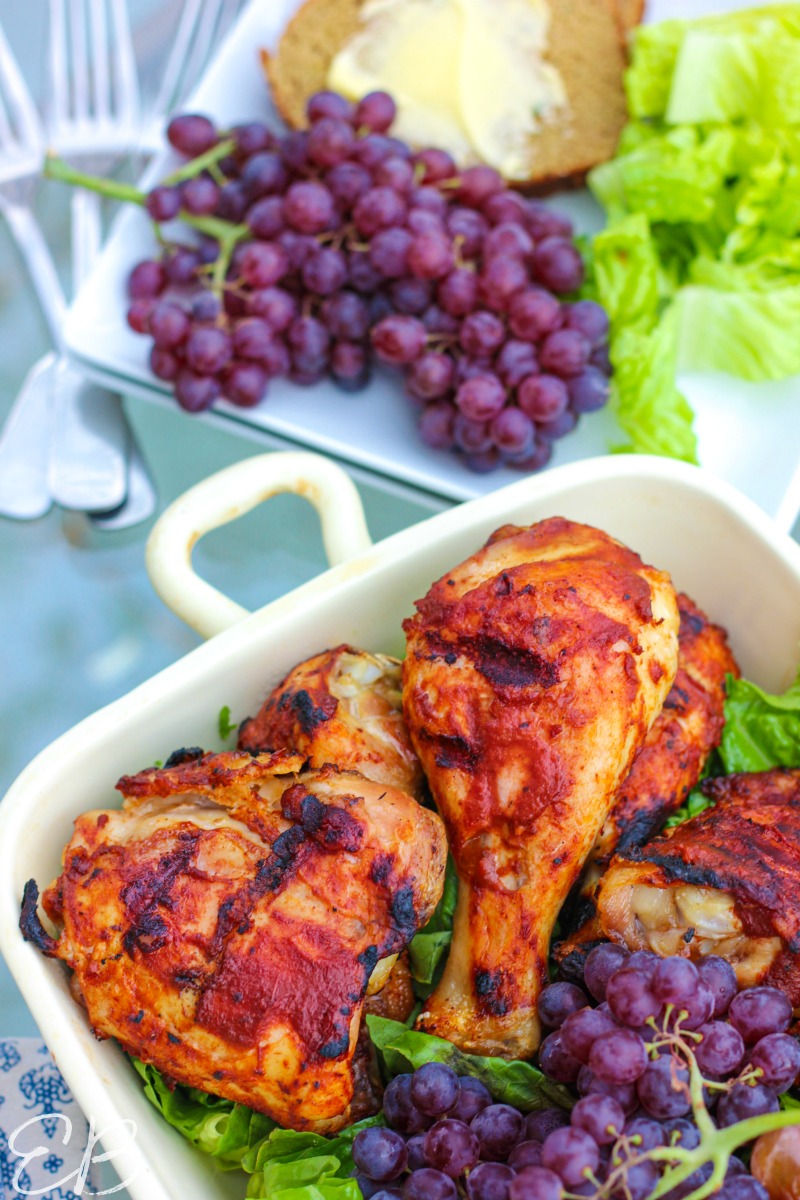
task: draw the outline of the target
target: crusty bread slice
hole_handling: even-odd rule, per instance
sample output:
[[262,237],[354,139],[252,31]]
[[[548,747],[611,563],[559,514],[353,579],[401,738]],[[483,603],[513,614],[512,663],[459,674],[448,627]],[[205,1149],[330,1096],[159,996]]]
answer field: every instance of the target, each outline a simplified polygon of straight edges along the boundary
[[645,0],[616,0],[616,5],[621,26],[626,35],[637,25],[641,22],[644,14],[645,4]]
[[[522,186],[540,189],[551,188],[561,182],[576,182],[594,165],[613,156],[626,115],[622,76],[625,64],[622,23],[633,19],[642,0],[550,0],[551,18],[547,58],[560,72],[568,95],[569,109],[544,125],[531,140],[531,176]],[[305,103],[311,94],[326,87],[327,72],[334,56],[359,28],[361,0],[306,0],[287,26],[274,55],[263,55],[275,105],[288,124],[297,127],[305,123]]]

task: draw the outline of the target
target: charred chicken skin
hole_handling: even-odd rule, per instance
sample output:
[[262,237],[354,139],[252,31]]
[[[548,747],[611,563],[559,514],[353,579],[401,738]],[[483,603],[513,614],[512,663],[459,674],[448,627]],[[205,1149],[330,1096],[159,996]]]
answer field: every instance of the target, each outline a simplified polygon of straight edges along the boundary
[[547,953],[554,921],[605,821],[617,791],[672,685],[677,665],[678,610],[668,576],[643,564],[639,556],[598,530],[555,517],[528,528],[508,526],[497,531],[482,550],[437,582],[405,625],[409,650],[404,666],[404,709],[409,730],[445,824],[459,877],[459,895],[450,954],[442,980],[426,1004],[418,1026],[473,1052],[527,1059],[539,1043],[536,1000],[546,978]]
[[[266,699],[256,716],[243,722],[239,731],[238,748],[257,753],[282,748],[305,755],[310,766],[319,768],[330,762],[342,769],[357,770],[370,779],[396,787],[422,799],[426,791],[421,765],[412,747],[402,714],[401,665],[398,660],[342,644],[297,664]],[[373,976],[364,1010],[405,1022],[415,1002],[407,956],[384,958]],[[351,1108],[353,1121],[379,1110],[382,1088],[366,1026],[362,1025],[353,1061],[355,1088]]]
[[706,780],[701,787],[717,804],[645,845],[614,857],[598,892],[598,912],[603,935],[634,949],[648,949],[663,955],[679,955],[695,959],[714,953],[727,958],[736,972],[740,989],[764,982],[783,989],[796,1007],[800,1006],[800,771],[778,769]]
[[[304,755],[311,767],[320,768],[330,763],[342,770],[357,770],[367,778],[396,787],[421,799],[426,791],[421,764],[412,747],[402,712],[401,664],[398,660],[342,644],[298,664],[270,694],[256,716],[241,723],[237,748],[256,754],[281,749]],[[391,960],[383,960],[380,975],[373,980],[375,989],[387,980],[392,966]],[[404,1020],[413,1006],[413,992],[410,1001]]]
[[581,977],[584,955],[603,936],[596,918],[596,895],[599,883],[614,853],[624,854],[629,848],[642,845],[662,829],[668,817],[682,805],[699,778],[709,754],[719,745],[724,721],[725,675],[739,676],[739,668],[730,650],[725,631],[708,619],[686,594],[679,594],[678,671],[664,704],[621,787],[588,860],[578,898],[570,915],[575,932],[556,947],[555,956],[569,974],[569,957],[576,956],[576,967]]
[[288,748],[304,755],[313,768],[331,763],[342,769],[357,770],[368,778],[394,786],[421,798],[424,782],[421,766],[411,744],[402,715],[401,664],[395,659],[341,645],[298,664],[273,691],[255,717],[243,722],[239,732],[238,748],[256,752]]
[[284,1127],[329,1132],[348,1124],[354,1088],[353,1060],[365,999],[378,963],[402,950],[433,911],[442,889],[447,847],[441,820],[405,793],[332,766],[306,771],[303,757],[285,752],[255,757],[242,753],[208,755],[189,750],[172,765],[119,780],[123,809],[87,813],[77,819],[61,875],[45,892],[42,906],[61,933],[53,940],[39,922],[36,884],[27,886],[20,926],[45,952],[69,964],[96,1035],[117,1038],[124,1048],[178,1082],[217,1093],[268,1114]]

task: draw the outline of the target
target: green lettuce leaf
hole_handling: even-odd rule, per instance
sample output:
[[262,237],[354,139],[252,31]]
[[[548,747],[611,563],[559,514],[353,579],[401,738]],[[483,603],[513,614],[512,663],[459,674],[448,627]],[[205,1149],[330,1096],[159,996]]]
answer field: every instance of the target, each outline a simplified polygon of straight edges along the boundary
[[671,289],[662,273],[648,219],[640,212],[614,221],[593,240],[592,283],[595,296],[608,312],[611,327],[612,409],[622,430],[630,440],[616,450],[664,455],[697,462],[697,448],[691,407],[674,384],[678,346],[678,315],[673,305],[662,308]]
[[628,436],[630,442],[615,449],[623,451],[664,455],[697,463],[697,442],[693,427],[694,412],[675,384],[677,348],[677,310],[673,307],[666,312],[659,325],[649,334],[636,329],[624,329],[613,339],[610,356],[614,370],[612,381],[612,407],[620,427]]
[[132,1057],[133,1066],[144,1081],[144,1092],[148,1099],[159,1111],[164,1119],[199,1149],[213,1157],[224,1170],[242,1167],[245,1156],[275,1129],[275,1123],[269,1118],[241,1104],[208,1094],[197,1089],[178,1086],[171,1090],[158,1070]]
[[629,442],[619,449],[661,454],[697,461],[691,409],[675,384],[676,370],[720,370],[751,381],[777,380],[800,374],[800,143],[800,4],[783,4],[688,21],[671,21],[640,27],[634,37],[632,63],[626,74],[630,121],[622,133],[615,158],[590,172],[589,186],[606,211],[609,227],[594,239],[585,293],[607,306],[611,319],[612,405]]
[[684,37],[676,61],[665,118],[668,123],[718,123],[754,119],[766,123],[792,124],[800,120],[800,37],[789,32],[781,21],[768,16],[746,31],[693,29]]
[[379,1114],[362,1120],[331,1136],[324,1136],[320,1134],[275,1128],[245,1155],[242,1162],[244,1169],[252,1173],[264,1171],[270,1164],[277,1163],[285,1164],[323,1157],[332,1157],[337,1161],[339,1174],[346,1175],[353,1170],[352,1145],[355,1136],[361,1129],[384,1124],[383,1116]]
[[685,803],[668,818],[664,828],[668,829],[681,824],[709,808],[714,802],[701,791],[697,789],[691,791]]
[[433,989],[443,967],[452,937],[452,929],[458,893],[458,879],[452,858],[448,856],[443,893],[435,911],[426,925],[412,940],[409,946],[409,953],[411,972],[416,984],[416,993],[422,998],[426,998]]
[[248,1184],[246,1195],[253,1200],[361,1200],[361,1192],[355,1179],[342,1176],[339,1159],[331,1155],[319,1155],[294,1160],[272,1161],[252,1176]]
[[595,168],[589,176],[590,188],[612,218],[627,212],[642,213],[652,222],[661,221],[673,224],[682,222],[703,223],[714,215],[718,195],[731,169],[736,140],[732,131],[727,129],[714,130],[707,135],[689,126],[683,126],[644,141],[637,147]]
[[690,21],[673,20],[641,27],[636,31],[633,59],[625,80],[630,114],[636,118],[665,117],[671,123],[723,123],[749,118],[769,123],[791,124],[800,120],[800,12],[796,4],[784,4],[718,15]]
[[720,753],[726,772],[746,772],[767,770],[778,766],[800,768],[800,673],[797,678],[787,691],[779,695],[769,694],[753,683],[728,676],[725,706],[725,721],[720,748]]
[[350,1175],[353,1170],[352,1143],[359,1129],[384,1122],[382,1116],[371,1117],[352,1125],[332,1137],[278,1128],[271,1119],[244,1106],[195,1089],[177,1086],[172,1091],[156,1068],[132,1058],[133,1065],[144,1081],[144,1092],[167,1122],[199,1149],[213,1157],[222,1169],[240,1168],[252,1174],[246,1195],[261,1200],[361,1200],[361,1193]]
[[376,1047],[389,1077],[414,1070],[430,1061],[447,1063],[458,1075],[471,1075],[484,1083],[497,1101],[509,1104],[525,1112],[555,1106],[571,1108],[574,1102],[567,1089],[551,1081],[530,1063],[466,1054],[446,1040],[408,1028],[402,1023],[368,1014],[366,1019],[371,1039]]
[[227,741],[230,736],[237,728],[237,723],[231,721],[231,711],[229,706],[225,705],[220,710],[218,716],[218,730],[221,741]]
[[613,334],[624,328],[636,328],[648,333],[656,324],[660,303],[659,264],[656,249],[646,217],[641,214],[634,214],[613,222],[593,240],[592,277],[597,299],[607,310]]
[[800,373],[800,285],[789,288],[778,288],[770,292],[722,292],[712,288],[691,286],[683,289],[678,302],[680,314],[679,359],[681,368],[697,370],[720,370],[750,381],[776,380]]
[[634,118],[654,118],[664,114],[668,106],[675,64],[685,32],[685,21],[669,20],[652,25],[641,25],[635,31],[631,64],[625,75],[625,85],[629,114]]

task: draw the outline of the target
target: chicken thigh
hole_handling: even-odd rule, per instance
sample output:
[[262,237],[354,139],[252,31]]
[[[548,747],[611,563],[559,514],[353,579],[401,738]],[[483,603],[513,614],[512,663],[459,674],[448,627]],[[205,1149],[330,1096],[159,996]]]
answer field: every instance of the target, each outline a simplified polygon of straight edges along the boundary
[[704,780],[702,787],[716,805],[639,848],[632,848],[614,858],[599,887],[598,915],[603,935],[632,948],[697,959],[714,953],[728,959],[735,970],[740,988],[766,983],[784,990],[795,1007],[800,1007],[800,770],[777,769]]
[[209,755],[189,750],[172,765],[121,779],[118,785],[125,798],[122,810],[88,812],[77,819],[61,876],[46,890],[42,906],[61,933],[54,940],[39,922],[36,883],[26,886],[21,931],[47,954],[67,962],[96,1035],[116,1038],[124,1049],[179,1081],[262,1110],[286,1128],[332,1131],[348,1124],[354,1089],[353,1060],[366,994],[377,964],[403,949],[433,910],[441,894],[447,850],[441,820],[405,793],[335,767],[303,772],[303,757],[284,752],[258,758],[240,752]]
[[548,948],[554,921],[608,814],[618,788],[671,687],[676,672],[678,615],[675,593],[667,575],[643,564],[639,556],[599,530],[555,517],[528,528],[507,526],[495,532],[483,549],[436,583],[405,625],[409,650],[404,666],[404,709],[409,730],[445,824],[460,883],[451,950],[443,977],[419,1017],[418,1026],[473,1052],[527,1058],[539,1043],[536,1001],[546,979]]
[[[302,754],[312,768],[332,764],[339,768],[357,770],[370,779],[397,787],[421,800],[428,795],[422,768],[412,746],[402,713],[401,665],[398,660],[343,644],[298,663],[264,701],[257,714],[241,724],[237,746],[252,753],[283,749]],[[382,959],[373,973],[364,1011],[406,1021],[415,1004],[407,953]],[[362,1026],[353,1061],[356,1084],[350,1112],[354,1120],[379,1111],[383,1088],[366,1026]]]
[[580,886],[580,894],[566,915],[573,933],[555,948],[555,956],[565,974],[581,981],[586,953],[603,935],[596,917],[596,894],[600,880],[615,852],[621,853],[645,843],[662,829],[668,817],[682,805],[691,789],[696,785],[710,753],[719,743],[724,723],[725,680],[728,674],[738,677],[739,669],[729,647],[725,630],[709,621],[703,612],[684,594],[677,595],[680,615],[678,669],[673,685],[658,716],[621,787],[589,857]]
[[356,769],[368,778],[383,782],[421,798],[425,786],[421,766],[409,740],[402,713],[401,665],[396,659],[341,645],[299,663],[268,696],[256,716],[243,722],[239,731],[238,748],[256,752],[286,748],[305,756],[313,768],[331,763],[342,769]]

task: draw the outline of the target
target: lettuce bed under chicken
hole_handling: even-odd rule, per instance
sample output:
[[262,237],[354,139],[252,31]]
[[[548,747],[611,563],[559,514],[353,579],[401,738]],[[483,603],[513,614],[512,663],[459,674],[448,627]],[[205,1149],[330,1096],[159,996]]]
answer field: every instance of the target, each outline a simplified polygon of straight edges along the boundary
[[[279,1128],[272,1120],[242,1105],[182,1086],[169,1087],[158,1069],[134,1059],[133,1064],[143,1079],[146,1096],[168,1122],[200,1150],[212,1157],[221,1170],[242,1169],[251,1176],[246,1193],[251,1200],[358,1200],[362,1195],[353,1177],[352,1142],[359,1130],[384,1122],[380,1114],[355,1123],[331,1137]],[[444,1062],[459,1074],[480,1078],[498,1102],[507,1103],[523,1112],[554,1106],[570,1107],[573,1101],[567,1089],[548,1079],[530,1063],[463,1054],[448,1041],[410,1029],[399,1022],[371,1015],[366,1020],[385,1080],[429,1062]]]

